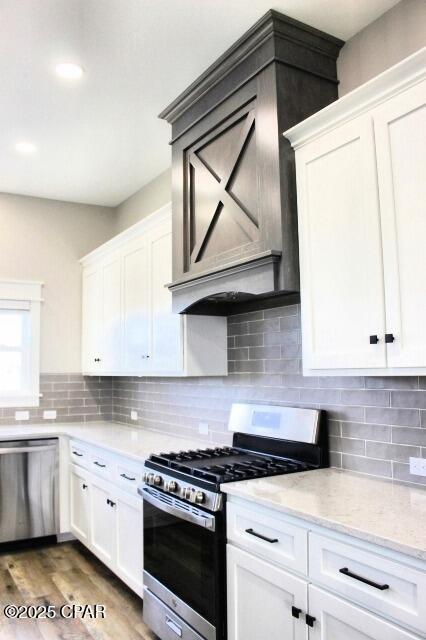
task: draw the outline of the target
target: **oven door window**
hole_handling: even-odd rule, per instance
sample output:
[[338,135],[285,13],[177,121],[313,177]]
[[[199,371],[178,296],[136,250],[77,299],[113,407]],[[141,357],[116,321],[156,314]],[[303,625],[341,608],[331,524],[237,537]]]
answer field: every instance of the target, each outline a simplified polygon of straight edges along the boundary
[[212,531],[167,513],[144,501],[144,567],[147,572],[212,624],[215,624],[216,603],[215,599],[216,573],[218,567],[217,548],[217,535]]

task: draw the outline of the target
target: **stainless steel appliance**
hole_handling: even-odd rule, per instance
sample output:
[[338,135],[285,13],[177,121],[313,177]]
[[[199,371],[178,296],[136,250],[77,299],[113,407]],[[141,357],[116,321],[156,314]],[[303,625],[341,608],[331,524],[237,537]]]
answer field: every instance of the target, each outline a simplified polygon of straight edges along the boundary
[[233,447],[221,447],[175,453],[153,455],[145,462],[144,485],[138,489],[144,500],[144,620],[162,640],[224,640],[226,636],[226,588],[225,567],[226,551],[225,496],[220,490],[220,485],[227,482],[316,469],[328,465],[326,439],[319,411],[263,405],[233,404],[228,427],[233,433]]
[[35,538],[57,534],[59,529],[58,462],[58,438],[53,438],[43,439],[8,441],[0,441],[0,543]]

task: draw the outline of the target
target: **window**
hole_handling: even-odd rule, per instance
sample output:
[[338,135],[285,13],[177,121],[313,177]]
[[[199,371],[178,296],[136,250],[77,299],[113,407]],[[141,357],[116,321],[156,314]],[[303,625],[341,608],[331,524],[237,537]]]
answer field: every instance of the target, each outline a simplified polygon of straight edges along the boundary
[[0,281],[0,407],[31,406],[39,406],[39,363],[41,284],[28,282],[10,282]]

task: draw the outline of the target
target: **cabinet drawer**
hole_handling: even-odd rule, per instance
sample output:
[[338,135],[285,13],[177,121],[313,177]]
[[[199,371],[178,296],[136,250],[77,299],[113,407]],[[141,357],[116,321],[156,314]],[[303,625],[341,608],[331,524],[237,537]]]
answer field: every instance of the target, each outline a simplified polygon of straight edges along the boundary
[[70,459],[73,463],[81,466],[88,467],[90,463],[90,455],[87,449],[79,443],[76,443],[72,441],[70,443]]
[[231,502],[227,504],[227,536],[228,540],[260,556],[264,557],[269,561],[303,574],[307,574],[307,530],[292,523],[283,518],[279,514],[257,507],[255,511],[249,507]]
[[100,476],[109,479],[113,476],[112,475],[113,467],[111,462],[104,456],[102,454],[92,453],[90,461],[91,469],[92,471]]
[[144,593],[144,623],[157,635],[163,640],[176,640],[179,638],[182,640],[203,640],[202,636],[197,633],[193,628],[189,626],[170,609],[149,590],[145,586]]
[[120,486],[120,488],[133,493],[137,493],[137,487],[142,484],[142,468],[138,468],[137,465],[133,465],[123,461],[123,463],[119,462],[117,463],[115,471],[115,478],[117,482]]
[[309,533],[309,574],[312,580],[340,594],[404,625],[426,634],[426,573],[422,571],[371,551],[365,550],[337,540],[328,538],[315,533]]

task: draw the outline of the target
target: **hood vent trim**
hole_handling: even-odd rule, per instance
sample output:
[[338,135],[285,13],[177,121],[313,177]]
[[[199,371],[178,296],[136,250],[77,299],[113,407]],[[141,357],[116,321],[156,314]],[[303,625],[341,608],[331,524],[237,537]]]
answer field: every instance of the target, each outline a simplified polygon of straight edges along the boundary
[[281,133],[337,99],[337,76],[336,61],[343,42],[274,11],[269,11],[160,115],[172,125],[173,281],[169,286],[175,312],[209,315],[226,315],[237,313],[236,308],[259,304],[269,299],[271,307],[280,299],[286,305],[289,296],[299,291],[299,275],[296,184],[293,149]]

